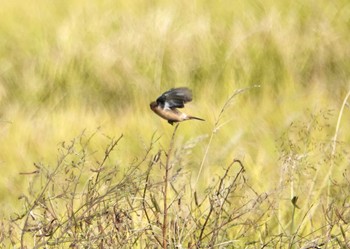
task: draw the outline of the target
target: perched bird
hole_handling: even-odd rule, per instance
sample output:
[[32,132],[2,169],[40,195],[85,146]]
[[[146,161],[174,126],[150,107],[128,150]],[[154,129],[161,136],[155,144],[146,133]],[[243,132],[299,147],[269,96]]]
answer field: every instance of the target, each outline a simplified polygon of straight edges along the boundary
[[181,112],[177,108],[183,108],[186,103],[192,101],[192,93],[190,89],[185,87],[181,87],[179,88],[173,88],[168,91],[164,92],[161,96],[157,98],[157,100],[150,103],[150,109],[158,115],[164,119],[168,120],[168,123],[172,125],[176,122],[181,122],[187,120],[194,119],[204,121],[206,120],[197,117],[191,116]]

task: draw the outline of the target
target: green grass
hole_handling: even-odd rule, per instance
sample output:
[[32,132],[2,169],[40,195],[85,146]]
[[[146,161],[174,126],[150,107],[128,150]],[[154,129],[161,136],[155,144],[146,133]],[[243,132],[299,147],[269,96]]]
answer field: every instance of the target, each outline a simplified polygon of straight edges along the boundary
[[[58,4],[40,0],[25,5],[19,1],[1,1],[0,18],[0,163],[3,172],[0,177],[0,213],[6,225],[14,213],[22,213],[26,209],[18,196],[29,195],[33,175],[18,174],[35,171],[34,163],[41,163],[53,170],[59,157],[58,149],[63,141],[69,142],[83,133],[88,137],[97,132],[89,145],[89,162],[82,181],[90,177],[93,162],[102,158],[111,138],[124,135],[108,161],[109,167],[118,166],[127,169],[144,156],[153,136],[159,137],[146,161],[160,150],[167,152],[173,128],[149,110],[149,103],[164,91],[176,86],[187,86],[193,89],[194,101],[185,107],[187,112],[206,119],[205,123],[193,121],[181,124],[177,132],[174,147],[175,159],[183,152],[180,162],[174,159],[174,168],[184,168],[184,181],[189,186],[186,190],[184,202],[190,206],[192,196],[189,189],[208,202],[210,194],[206,189],[218,182],[233,159],[239,159],[244,166],[247,183],[241,190],[242,197],[255,199],[251,191],[261,195],[266,194],[266,198],[258,208],[247,209],[247,213],[257,218],[257,228],[250,230],[248,238],[239,237],[240,232],[234,227],[230,227],[227,240],[238,238],[240,247],[250,243],[252,248],[259,248],[264,243],[286,247],[302,247],[309,241],[346,247],[349,243],[349,177],[349,152],[350,132],[347,126],[349,118],[349,104],[339,114],[345,97],[350,88],[350,4],[346,1],[218,1],[214,2],[192,1],[89,1],[62,1]],[[260,85],[236,96],[228,104],[215,128],[221,109],[235,90]],[[151,172],[152,177],[162,179],[164,167]],[[294,208],[291,201],[294,196],[298,196],[297,205],[300,209]],[[55,178],[53,182],[58,185],[63,184],[63,178]],[[334,152],[332,139],[336,135],[337,141]],[[8,246],[11,242],[2,238],[4,231],[0,240]],[[143,163],[140,171],[147,170],[147,163]],[[340,116],[339,131],[335,130]],[[205,213],[204,208],[193,212]],[[28,235],[28,244],[33,243]]]

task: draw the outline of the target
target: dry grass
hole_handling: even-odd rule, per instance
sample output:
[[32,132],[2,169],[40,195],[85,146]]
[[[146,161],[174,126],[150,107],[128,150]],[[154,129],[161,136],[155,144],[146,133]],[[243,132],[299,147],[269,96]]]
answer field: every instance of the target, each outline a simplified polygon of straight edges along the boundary
[[[202,141],[192,142],[191,146],[176,148],[175,143],[179,125],[175,126],[168,147],[155,152],[160,139],[155,132],[143,155],[128,165],[120,164],[115,154],[123,135],[116,139],[111,138],[103,155],[99,158],[94,157],[93,144],[98,132],[88,136],[84,133],[70,142],[61,144],[56,165],[52,167],[36,163],[33,171],[21,174],[30,176],[29,194],[20,197],[23,203],[24,210],[12,214],[11,219],[3,222],[2,242],[23,248],[32,247],[76,248],[87,247],[112,248],[192,248],[243,247],[247,248],[280,247],[296,248],[335,247],[345,248],[350,245],[346,233],[350,230],[348,220],[350,209],[348,204],[350,183],[345,173],[338,175],[330,168],[326,169],[323,165],[336,164],[344,160],[344,153],[335,153],[331,143],[320,143],[319,137],[332,113],[328,111],[310,115],[310,121],[292,124],[279,141],[280,153],[281,176],[279,184],[269,192],[260,192],[253,188],[253,183],[247,177],[247,173],[241,160],[235,159],[218,175],[198,189],[197,184],[202,177],[198,174],[192,188],[191,180],[192,176],[186,161],[191,151]],[[215,125],[203,157],[201,166],[208,155],[208,149],[219,127]],[[228,99],[218,117],[218,121],[232,99]],[[333,181],[337,177],[344,178],[341,183]],[[237,91],[232,97],[243,91]],[[322,185],[326,181],[328,186]]]
[[[310,248],[322,245],[326,248],[349,246],[349,151],[350,131],[346,128],[349,118],[348,100],[350,67],[349,3],[345,0],[329,1],[255,1],[235,2],[224,0],[217,2],[183,1],[169,2],[119,1],[105,0],[97,2],[63,1],[58,5],[42,0],[27,5],[16,0],[2,2],[0,17],[0,162],[3,172],[0,177],[0,201],[1,207],[0,242],[8,247],[82,247],[162,247],[166,244],[181,247],[243,247],[254,248],[269,247]],[[193,89],[195,100],[186,107],[186,112],[205,118],[206,122],[184,122],[176,131],[149,111],[148,104],[162,92],[174,86],[187,86]],[[255,85],[261,86],[239,94],[234,94]]]

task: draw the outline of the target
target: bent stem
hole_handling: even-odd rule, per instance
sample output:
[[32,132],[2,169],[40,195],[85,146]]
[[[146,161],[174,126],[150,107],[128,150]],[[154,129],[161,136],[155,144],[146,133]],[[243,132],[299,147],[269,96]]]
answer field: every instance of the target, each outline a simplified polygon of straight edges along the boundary
[[341,119],[343,115],[343,112],[348,100],[350,97],[350,90],[349,90],[345,98],[344,98],[342,106],[339,113],[337,122],[335,134],[333,138],[332,152],[332,156],[334,156],[336,149],[337,138],[338,136],[339,130]]
[[167,213],[168,209],[167,198],[168,186],[168,182],[169,172],[171,168],[170,161],[171,154],[173,149],[173,146],[177,129],[178,129],[179,124],[177,124],[174,129],[170,143],[169,148],[167,152],[166,159],[165,172],[164,179],[164,183],[163,200],[164,198],[163,205],[163,223],[162,227],[163,239],[163,248],[166,249],[167,247]]
[[327,191],[328,195],[327,196],[327,204],[329,205],[331,201],[330,199],[331,193],[331,180],[334,164],[334,157],[335,155],[337,142],[339,131],[341,121],[345,107],[347,104],[347,102],[350,97],[350,89],[343,101],[341,108],[339,112],[338,118],[336,126],[335,134],[334,134],[332,147],[331,160],[330,168],[328,172],[327,176],[324,180],[323,184],[324,186],[326,181],[328,182]]
[[232,120],[230,120],[221,124],[219,124],[220,121],[223,114],[230,104],[234,97],[244,92],[253,88],[258,88],[261,86],[259,85],[253,85],[253,86],[241,89],[236,90],[228,99],[223,106],[220,112],[218,117],[215,122],[214,127],[212,130],[203,158],[201,162],[199,171],[195,182],[194,189],[195,189],[199,180],[202,170],[208,154],[210,146],[211,145],[214,134],[224,125],[230,121]]

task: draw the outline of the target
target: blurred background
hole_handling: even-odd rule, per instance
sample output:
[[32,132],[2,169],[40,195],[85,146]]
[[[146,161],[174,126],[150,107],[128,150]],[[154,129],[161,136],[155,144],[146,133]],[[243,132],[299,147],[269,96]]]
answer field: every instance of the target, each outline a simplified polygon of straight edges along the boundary
[[[161,137],[157,147],[166,148],[174,128],[150,111],[149,103],[171,87],[186,86],[193,90],[194,99],[186,108],[186,112],[204,118],[206,122],[190,121],[180,125],[177,140],[178,146],[190,145],[187,167],[196,175],[221,109],[231,95],[238,89],[260,85],[234,97],[220,119],[219,126],[211,142],[200,180],[204,185],[216,171],[222,170],[234,157],[244,161],[248,177],[257,191],[270,191],[284,179],[283,166],[289,153],[312,155],[313,160],[324,155],[335,133],[335,128],[342,103],[350,87],[350,4],[348,0],[290,1],[253,0],[243,1],[122,1],[104,0],[100,1],[64,0],[58,2],[39,0],[29,2],[0,0],[0,153],[0,191],[1,215],[9,215],[9,208],[19,208],[18,196],[26,192],[29,176],[19,174],[35,170],[33,163],[38,161],[53,166],[57,159],[57,149],[62,141],[69,141],[83,132],[89,135],[97,131],[99,135],[94,141],[94,149],[102,154],[108,143],[106,138],[124,136],[118,149],[118,161],[125,166],[142,156],[154,133]],[[348,104],[343,114],[338,138],[343,145],[344,157],[336,168],[340,178],[349,165],[348,146],[350,139]],[[306,187],[305,182],[301,181],[292,187],[302,195]],[[316,162],[312,167],[327,167]]]

